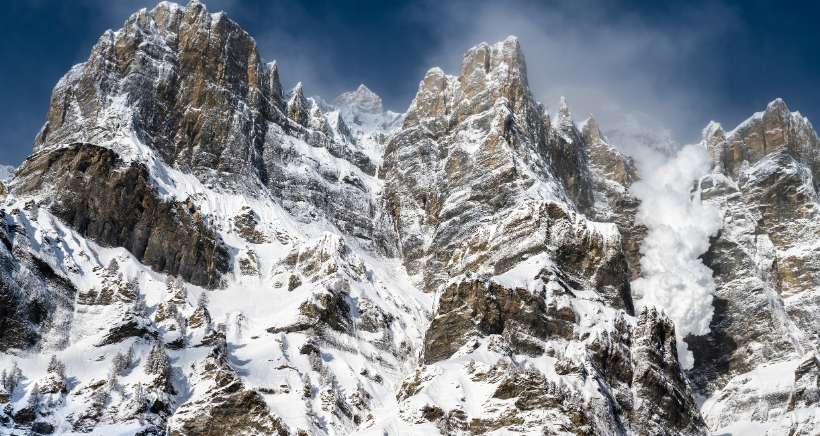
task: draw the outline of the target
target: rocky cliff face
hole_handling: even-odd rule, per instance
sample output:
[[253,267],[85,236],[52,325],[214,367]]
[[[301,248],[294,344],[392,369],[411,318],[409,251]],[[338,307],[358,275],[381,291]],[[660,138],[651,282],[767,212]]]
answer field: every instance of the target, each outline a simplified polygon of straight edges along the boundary
[[[465,53],[461,74],[457,77],[445,75],[440,69],[431,69],[422,81],[402,127],[387,144],[383,168],[385,180],[385,200],[398,232],[402,255],[409,272],[420,275],[422,287],[431,292],[454,276],[467,273],[502,274],[527,257],[550,251],[561,251],[562,245],[576,264],[573,272],[581,279],[595,282],[597,288],[608,286],[621,306],[631,305],[628,289],[624,289],[626,269],[619,236],[614,228],[588,226],[581,213],[593,207],[592,186],[585,144],[564,103],[555,128],[541,106],[534,101],[527,84],[526,67],[518,40],[512,38],[494,45],[480,45]],[[562,237],[569,233],[595,247],[591,254],[576,250],[551,236],[551,224],[564,217]]]
[[29,158],[21,169],[13,191],[16,195],[25,196],[57,188],[55,194],[49,197],[50,212],[85,237],[106,245],[124,247],[143,263],[159,271],[179,276],[192,283],[211,288],[218,286],[221,275],[229,270],[230,254],[222,241],[190,199],[185,203],[162,201],[150,181],[150,175],[145,165],[134,163],[125,165],[117,154],[109,149],[89,144],[72,144],[49,152],[36,154]]
[[810,434],[816,431],[819,400],[790,405],[787,398],[801,396],[806,388],[800,381],[804,376],[817,377],[816,357],[819,334],[816,314],[820,305],[817,287],[818,231],[816,221],[818,198],[815,178],[818,138],[809,121],[798,113],[790,112],[782,100],[776,100],[729,133],[713,122],[704,131],[704,141],[714,161],[714,172],[702,180],[704,199],[719,206],[724,214],[723,227],[704,257],[705,263],[713,270],[717,286],[710,335],[687,339],[694,351],[696,362],[690,376],[696,387],[710,399],[704,404],[705,417],[713,428],[725,427],[744,421],[776,434]]
[[262,65],[253,39],[223,14],[209,14],[201,3],[194,2],[184,8],[168,3],[162,3],[152,10],[143,10],[131,16],[120,30],[103,34],[94,47],[88,60],[72,69],[58,84],[52,96],[46,123],[35,142],[35,151],[47,149],[52,145],[78,142],[101,143],[114,138],[116,134],[134,130],[142,143],[154,150],[163,161],[209,180],[225,181],[218,173],[227,172],[238,178],[253,174],[265,179],[262,155],[267,120],[281,117],[281,91],[276,70]]
[[[518,40],[511,38],[493,45],[481,44],[465,53],[461,75],[454,78],[435,68],[426,75],[399,131],[388,141],[384,163],[386,205],[397,228],[404,265],[424,289],[437,292],[435,314],[425,334],[422,359],[414,375],[406,378],[398,395],[401,421],[430,426],[444,433],[484,433],[501,431],[591,434],[698,434],[707,431],[669,342],[675,343],[672,323],[655,312],[636,321],[630,290],[629,250],[615,217],[622,218],[623,228],[637,228],[633,218],[622,212],[630,198],[627,188],[636,175],[630,161],[609,145],[592,120],[579,129],[572,119],[565,100],[554,120],[534,101],[527,86],[526,67]],[[676,416],[648,419],[659,415],[658,401],[668,401]],[[599,217],[609,218],[609,223],[594,222]]]
[[212,14],[196,0],[184,7],[166,2],[133,14],[120,30],[103,34],[86,62],[73,68],[55,87],[46,122],[29,157],[0,191],[0,371],[0,428],[9,433],[174,434],[482,434],[697,435],[747,421],[802,435],[816,430],[818,364],[813,239],[815,135],[807,121],[778,102],[731,133],[710,127],[705,140],[717,167],[700,182],[704,198],[725,210],[725,226],[704,257],[719,283],[711,334],[687,339],[697,362],[685,373],[678,362],[675,326],[665,314],[633,300],[629,282],[638,276],[644,227],[635,220],[638,203],[628,189],[639,176],[631,160],[615,147],[592,119],[576,124],[564,99],[553,117],[531,95],[522,47],[514,37],[469,49],[457,76],[430,69],[405,115],[385,110],[379,97],[364,85],[329,102],[309,95],[302,84],[283,92],[276,62],[262,63],[253,39],[223,13]]

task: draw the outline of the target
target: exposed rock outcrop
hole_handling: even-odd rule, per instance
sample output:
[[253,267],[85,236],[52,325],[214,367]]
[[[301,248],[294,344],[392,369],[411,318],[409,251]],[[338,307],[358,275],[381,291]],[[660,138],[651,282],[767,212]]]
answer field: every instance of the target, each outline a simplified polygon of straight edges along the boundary
[[501,335],[512,353],[536,356],[544,354],[545,341],[550,338],[572,340],[576,315],[566,299],[548,298],[545,293],[533,294],[525,289],[507,289],[495,283],[478,281],[463,281],[447,287],[439,298],[438,311],[425,335],[424,362],[430,364],[450,357],[472,338],[493,335]]
[[637,430],[635,434],[644,435],[709,434],[678,362],[674,326],[670,319],[655,309],[644,309],[640,314],[634,335],[632,347],[632,357],[634,364],[632,385],[636,400],[634,408],[630,415],[630,420]]
[[124,247],[140,260],[158,271],[180,276],[192,283],[212,288],[219,286],[222,274],[228,272],[230,255],[221,239],[191,201],[186,204],[163,200],[151,183],[149,171],[143,164],[125,164],[113,150],[89,144],[74,144],[66,147],[45,150],[32,156],[21,166],[13,191],[18,195],[48,195],[46,205],[54,215],[73,227],[82,235],[103,245]]
[[[483,44],[470,49],[464,56],[461,74],[457,77],[445,75],[439,68],[431,69],[423,79],[401,129],[388,142],[382,171],[385,176],[385,202],[399,235],[400,248],[406,266],[412,274],[421,274],[423,288],[431,292],[452,277],[469,272],[501,274],[524,258],[565,244],[550,237],[554,227],[568,225],[578,230],[574,233],[595,247],[593,251],[606,253],[602,262],[575,258],[576,270],[582,278],[593,282],[602,277],[589,270],[590,264],[606,264],[619,271],[611,274],[618,277],[606,284],[618,288],[624,305],[631,306],[624,257],[616,230],[589,224],[575,217],[574,211],[585,211],[593,206],[592,183],[585,144],[565,105],[554,129],[542,107],[535,102],[528,87],[525,62],[517,39],[510,38],[493,45]],[[559,223],[560,219],[569,216],[569,223]]]
[[289,102],[284,102],[276,63],[262,64],[253,38],[223,13],[210,13],[197,1],[184,7],[164,1],[151,10],[144,9],[131,16],[117,32],[107,32],[97,41],[88,60],[68,72],[54,88],[47,120],[34,144],[39,156],[49,150],[76,143],[95,144],[112,150],[124,161],[148,162],[152,177],[167,181],[166,166],[194,175],[207,187],[222,191],[252,193],[277,199],[287,210],[307,221],[323,215],[345,232],[366,239],[389,254],[395,251],[378,219],[368,181],[377,169],[367,154],[335,139],[336,135],[314,100],[305,98],[301,85],[293,92]]
[[290,435],[290,433],[278,418],[272,416],[261,395],[257,392],[246,388],[241,379],[226,361],[224,337],[217,337],[217,344],[203,361],[197,362],[196,377],[197,392],[191,399],[180,405],[170,423],[170,435],[211,435],[240,434]]
[[262,156],[266,120],[282,119],[277,70],[261,64],[254,39],[223,13],[210,14],[200,2],[193,2],[184,8],[172,3],[161,3],[152,10],[143,9],[127,19],[120,31],[103,33],[86,62],[75,67],[56,86],[50,104],[47,122],[36,139],[35,152],[57,145],[78,142],[101,144],[133,130],[144,144],[156,152],[165,162],[218,184],[226,183],[222,174],[226,172],[245,183],[253,183],[254,177],[266,181]]

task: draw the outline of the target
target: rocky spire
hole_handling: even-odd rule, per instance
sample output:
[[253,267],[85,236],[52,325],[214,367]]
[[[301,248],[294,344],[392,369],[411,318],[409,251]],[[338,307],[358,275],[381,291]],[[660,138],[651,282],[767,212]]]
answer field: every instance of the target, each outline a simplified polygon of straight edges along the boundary
[[77,142],[101,144],[120,138],[113,146],[129,155],[130,138],[136,137],[165,162],[204,179],[212,176],[217,167],[220,174],[233,174],[230,178],[220,177],[219,184],[253,185],[262,165],[260,152],[266,129],[260,127],[271,118],[263,98],[269,85],[253,38],[223,13],[210,14],[200,2],[190,2],[185,8],[171,2],[162,2],[152,9],[143,9],[128,17],[121,30],[105,32],[96,43],[87,61],[72,68],[55,87],[51,99],[46,123],[35,141],[36,150]]
[[550,132],[548,146],[549,160],[553,173],[561,179],[568,195],[580,210],[586,210],[591,207],[593,203],[587,149],[584,139],[574,123],[566,98],[562,96],[560,100],[558,114],[554,124],[554,131]]
[[[405,257],[411,270],[416,267],[415,260],[428,255],[435,259],[445,259],[452,255],[447,247],[459,245],[458,239],[475,237],[471,221],[477,208],[488,214],[497,213],[504,217],[506,208],[515,208],[530,194],[521,190],[524,184],[543,183],[543,190],[531,200],[538,203],[548,197],[560,198],[582,210],[592,204],[591,182],[584,148],[573,125],[572,135],[555,134],[544,114],[544,108],[534,101],[527,83],[526,68],[521,48],[515,36],[493,44],[482,43],[470,49],[463,58],[460,76],[448,76],[439,68],[431,68],[422,80],[403,127],[387,144],[383,163],[386,196],[405,199],[398,211],[408,215],[398,217]],[[462,196],[432,198],[439,192],[476,192],[469,207],[457,203],[463,200]],[[437,268],[430,268],[424,278],[426,288],[433,289],[439,285],[442,275]],[[439,235],[441,239],[425,253],[417,245],[429,236],[420,232]],[[444,223],[437,215],[441,209],[448,212]],[[462,265],[453,260],[454,271],[447,271],[453,276]]]
[[574,128],[574,123],[572,117],[566,98],[562,95],[560,98],[558,118],[556,123],[558,128],[563,129],[570,129]]
[[486,43],[482,43],[468,50],[463,59],[461,73],[458,80],[465,98],[471,99],[480,93],[488,91],[493,98],[487,103],[492,103],[499,98],[506,98],[512,111],[521,114],[532,109],[536,105],[530,94],[524,55],[518,39],[514,36],[510,36],[503,40],[491,45]]
[[783,99],[778,97],[772,101],[767,104],[766,113],[770,115],[775,115],[784,118],[790,114],[789,108]]
[[350,142],[354,141],[350,129],[347,125],[340,111],[336,111],[333,116],[330,122],[335,125],[335,129],[338,134],[347,141]]
[[282,110],[285,111],[285,105],[282,87],[279,75],[279,71],[277,61],[273,61],[266,64],[267,90],[269,97],[274,104]]
[[462,71],[460,77],[465,84],[472,79],[481,79],[481,76],[503,71],[507,73],[512,80],[520,81],[519,86],[528,87],[525,59],[518,39],[514,36],[509,36],[504,40],[491,45],[485,42],[471,48],[465,53],[462,63]]
[[408,111],[405,126],[411,126],[424,119],[451,118],[444,124],[451,124],[499,105],[506,107],[513,112],[529,132],[542,132],[543,124],[542,111],[534,100],[529,88],[526,67],[523,53],[517,37],[511,36],[504,40],[493,44],[484,42],[469,49],[463,57],[461,72],[458,76],[448,76],[438,67],[429,70],[420,84],[415,98]]
[[446,112],[447,107],[449,103],[448,83],[448,77],[440,67],[432,67],[425,75],[419,84],[417,93],[408,111],[405,123],[405,127],[409,127],[419,123],[421,120],[443,116]]
[[316,101],[312,98],[307,101],[310,106],[308,127],[317,131],[321,132],[330,137],[332,136],[332,131],[325,115]]
[[591,170],[607,179],[614,181],[625,187],[629,187],[636,176],[636,170],[631,159],[623,154],[618,150],[607,142],[607,138],[604,136],[596,119],[591,117],[581,123],[580,128],[581,137],[585,146],[587,157]]
[[291,92],[287,105],[287,113],[290,119],[303,126],[308,126],[309,120],[309,111],[310,109],[307,100],[304,95],[302,82],[298,82]]
[[704,144],[706,147],[710,158],[713,163],[713,168],[715,172],[723,172],[723,148],[726,137],[725,132],[720,124],[714,121],[710,121],[706,128],[704,128],[702,133]]
[[597,121],[594,117],[591,117],[582,123],[581,132],[584,142],[588,145],[605,142],[604,136]]

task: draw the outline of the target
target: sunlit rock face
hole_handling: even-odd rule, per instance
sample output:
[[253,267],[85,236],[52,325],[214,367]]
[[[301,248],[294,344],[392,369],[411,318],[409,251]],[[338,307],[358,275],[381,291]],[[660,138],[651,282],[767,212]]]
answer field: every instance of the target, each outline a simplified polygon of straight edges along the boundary
[[265,178],[262,154],[267,120],[283,121],[281,110],[281,88],[276,70],[260,63],[255,41],[235,23],[222,14],[210,14],[202,4],[194,3],[185,8],[169,3],[162,3],[150,11],[144,9],[130,17],[120,30],[103,34],[94,47],[88,60],[72,69],[56,86],[50,104],[47,122],[35,141],[35,151],[43,150],[53,145],[76,142],[98,143],[115,139],[117,134],[133,129],[141,142],[152,149],[167,163],[210,180],[225,171],[240,176],[250,175]]
[[[564,100],[554,120],[532,98],[527,83],[525,62],[516,38],[476,46],[465,54],[460,76],[450,76],[435,68],[426,73],[401,129],[387,142],[383,167],[386,206],[397,230],[403,263],[424,290],[437,295],[433,318],[425,334],[422,358],[415,373],[405,379],[398,395],[401,419],[445,433],[482,433],[494,431],[600,434],[631,432],[638,434],[705,434],[706,427],[676,359],[674,326],[655,310],[644,314],[636,321],[628,283],[633,275],[628,258],[637,255],[640,237],[630,234],[630,244],[625,243],[621,229],[640,229],[633,219],[637,203],[626,190],[637,176],[630,160],[608,144],[593,120],[577,127]],[[606,386],[607,396],[593,386]]]
[[[384,252],[395,252],[386,228],[379,228],[373,185],[364,181],[375,174],[376,165],[364,151],[341,139],[315,101],[305,97],[301,84],[287,96],[282,91],[276,62],[262,64],[254,39],[223,13],[210,13],[197,1],[185,7],[163,2],[151,10],[144,9],[131,16],[117,32],[107,32],[97,41],[88,60],[76,66],[60,80],[53,92],[45,125],[35,140],[35,151],[41,156],[67,144],[86,143],[112,149],[124,162],[140,161],[151,167],[157,162],[195,177],[205,186],[225,192],[245,193],[274,198],[292,213],[306,222],[320,215],[329,217],[343,231],[370,242]],[[165,179],[168,175],[152,170],[152,178]],[[344,124],[337,122],[335,128],[344,130]]]
[[[592,178],[583,137],[572,121],[565,103],[554,129],[542,106],[535,102],[528,87],[525,62],[518,40],[511,38],[493,45],[483,44],[470,49],[465,55],[460,76],[449,76],[439,69],[431,69],[423,79],[402,127],[387,144],[383,166],[386,207],[393,217],[405,263],[411,274],[419,274],[424,288],[431,291],[452,277],[468,272],[500,274],[528,256],[549,251],[563,242],[551,241],[550,228],[555,220],[548,212],[551,208],[564,210],[570,227],[576,226],[579,234],[586,225],[573,217],[593,208]],[[593,229],[588,237],[595,241],[592,255],[602,260],[589,262],[597,266],[608,265],[625,273],[626,269],[617,230],[603,227]],[[594,271],[585,264],[575,268],[587,280],[619,273]]]
[[820,330],[815,315],[820,308],[820,295],[818,291],[820,259],[817,186],[816,182],[818,138],[809,121],[797,112],[791,112],[779,98],[728,133],[714,122],[704,130],[704,142],[714,162],[713,173],[702,180],[703,199],[720,207],[724,216],[722,229],[704,256],[704,263],[713,270],[717,285],[710,335],[686,339],[695,353],[696,365],[688,374],[702,395],[711,396],[704,405],[706,422],[713,428],[727,427],[736,422],[748,422],[776,433],[809,434],[817,428],[818,400],[789,403],[788,398],[806,398],[803,374],[818,374],[814,361]]

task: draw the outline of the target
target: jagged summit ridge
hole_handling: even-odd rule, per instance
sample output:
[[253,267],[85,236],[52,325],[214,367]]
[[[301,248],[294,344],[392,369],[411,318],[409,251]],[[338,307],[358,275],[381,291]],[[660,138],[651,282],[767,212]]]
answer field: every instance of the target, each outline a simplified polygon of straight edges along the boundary
[[[493,45],[481,44],[470,49],[465,53],[460,76],[448,76],[439,68],[429,70],[419,85],[417,94],[407,113],[403,126],[387,144],[383,167],[386,175],[386,197],[399,229],[405,259],[411,271],[416,271],[415,260],[423,258],[428,250],[439,250],[449,245],[462,246],[467,238],[475,236],[475,229],[468,225],[476,214],[509,214],[500,211],[523,204],[554,201],[572,208],[583,209],[591,204],[585,147],[567,145],[564,132],[553,131],[527,86],[525,63],[518,40],[512,37]],[[428,261],[463,266],[463,261],[445,261],[434,256]],[[427,277],[429,291],[440,280]],[[485,195],[496,195],[495,204],[489,205]],[[457,237],[452,240],[436,240],[437,233],[446,238]],[[440,275],[444,270],[436,265],[431,269]],[[462,204],[475,204],[478,209],[465,208]],[[494,186],[489,192],[482,186]]]
[[[340,108],[325,106],[299,86],[284,100],[259,105],[258,128],[234,131],[262,145],[250,148],[263,167],[244,174],[239,157],[220,153],[225,162],[196,169],[165,153],[172,150],[155,136],[150,143],[140,137],[152,131],[142,117],[156,116],[141,101],[119,96],[118,105],[100,105],[102,116],[70,120],[57,130],[84,134],[86,127],[111,139],[76,143],[47,143],[24,165],[9,201],[16,210],[4,223],[31,229],[17,244],[51,231],[69,235],[55,243],[63,258],[40,252],[57,275],[76,287],[77,299],[66,298],[72,288],[53,287],[46,294],[67,304],[48,308],[47,318],[77,313],[67,328],[67,372],[78,373],[77,355],[101,352],[106,356],[77,378],[82,395],[54,396],[54,403],[81,410],[58,425],[60,429],[103,431],[110,426],[170,427],[172,434],[194,433],[210,426],[221,432],[351,433],[399,428],[414,432],[467,430],[461,416],[480,429],[557,429],[572,423],[597,429],[621,425],[639,412],[652,415],[651,401],[632,412],[612,413],[614,403],[595,392],[599,383],[618,378],[611,386],[631,399],[630,385],[651,387],[623,372],[576,379],[581,367],[570,363],[577,356],[587,365],[598,365],[589,350],[618,347],[623,358],[633,331],[623,313],[633,313],[621,240],[616,224],[593,222],[579,211],[592,205],[576,189],[592,189],[584,139],[574,125],[555,131],[527,88],[518,42],[509,40],[479,48],[469,55],[479,70],[451,80],[451,104],[463,108],[463,120],[430,115],[422,123],[441,126],[439,134],[428,137],[429,129],[408,123],[387,137],[385,160],[377,179],[371,160],[356,154],[367,140],[351,131],[387,114],[361,113],[346,121]],[[437,397],[432,414],[421,401],[450,383],[440,367],[472,373],[481,389],[468,400],[476,404],[514,398],[523,403],[530,387],[542,393],[521,422],[506,419],[519,405],[478,412]],[[507,348],[535,359],[566,340],[572,351],[548,359],[558,370],[514,372],[506,380],[481,381],[481,371],[502,372],[511,367]],[[208,148],[245,117],[217,117],[215,113],[187,132]],[[419,277],[429,291],[441,290],[443,301],[467,301],[496,321],[475,325],[456,303],[433,308],[433,296],[412,285]],[[109,75],[80,74],[62,83],[54,93],[65,95],[91,79],[111,80],[113,94],[132,78],[116,72]],[[258,64],[268,77],[258,82],[259,95],[281,95],[276,64]],[[141,201],[125,201],[141,219],[136,226],[119,220],[121,192],[138,192]],[[408,191],[400,178],[425,175],[438,184],[428,191]],[[464,366],[459,357],[477,349],[485,356],[476,367]],[[144,33],[156,29],[165,12],[145,15]],[[139,407],[145,389],[160,400],[152,410]],[[162,366],[164,352],[173,371],[184,376],[176,387]],[[426,146],[448,152],[447,161],[428,160]],[[599,310],[607,321],[597,326],[579,323]],[[217,94],[234,98],[239,108],[254,107],[244,94]],[[417,258],[411,243],[417,238],[432,241]],[[34,323],[30,330],[50,339],[55,329]],[[149,90],[147,97],[166,103],[178,97]],[[697,427],[696,411],[686,409],[683,425]],[[210,84],[206,84],[204,112],[214,110]],[[115,365],[117,377],[99,383],[96,377]],[[423,216],[423,233],[415,233],[413,216]],[[423,264],[423,275],[412,278],[406,272]],[[14,296],[13,301],[23,308],[36,303]],[[646,337],[647,343],[664,343],[669,337]],[[114,415],[134,403],[133,415]],[[183,270],[171,268],[175,259],[185,259]],[[415,165],[424,172],[399,170],[404,165]],[[190,261],[202,259],[204,268],[190,268]],[[180,271],[210,271],[205,278]],[[170,50],[172,61],[188,55]],[[345,125],[352,133],[340,140]],[[393,232],[402,228],[404,242]]]
[[[740,169],[739,177],[717,172],[697,184],[704,198],[732,212],[705,259],[716,271],[720,294],[712,336],[687,338],[696,356],[695,369],[684,374],[678,361],[675,324],[659,310],[634,307],[629,281],[638,273],[639,245],[646,229],[634,221],[637,202],[628,189],[637,176],[634,166],[592,119],[576,124],[564,98],[553,119],[530,92],[523,50],[515,37],[468,49],[457,76],[432,68],[423,79],[406,115],[385,111],[380,97],[363,85],[329,103],[309,95],[309,84],[283,92],[277,63],[261,63],[253,41],[223,14],[208,13],[198,1],[183,7],[168,3],[132,15],[121,30],[105,34],[87,62],[75,68],[59,83],[37,149],[0,194],[0,304],[0,350],[0,369],[9,369],[0,382],[0,427],[14,431],[89,432],[111,434],[643,434],[700,435],[736,420],[763,420],[799,435],[815,428],[817,357],[812,352],[816,308],[814,245],[798,243],[813,231],[815,212],[804,161],[776,151]],[[773,386],[754,385],[760,371],[786,374]],[[710,406],[699,410],[689,382]],[[46,369],[41,355],[56,354]]]
[[462,63],[461,72],[458,77],[448,76],[439,68],[433,68],[428,71],[419,86],[419,90],[409,110],[405,126],[410,126],[425,118],[441,117],[445,115],[457,123],[470,115],[484,111],[503,98],[512,111],[526,120],[536,105],[529,90],[523,53],[518,39],[512,36],[502,41],[491,45],[483,43],[471,48],[465,53]]
[[145,161],[151,153],[170,166],[194,174],[203,182],[231,189],[257,189],[262,185],[271,186],[271,177],[278,173],[270,159],[280,143],[279,134],[296,136],[313,145],[325,147],[335,156],[349,161],[366,172],[373,172],[373,164],[366,155],[338,144],[322,115],[310,121],[311,111],[301,92],[297,92],[297,105],[289,104],[283,97],[277,62],[262,64],[255,40],[223,13],[210,14],[201,3],[191,3],[184,7],[171,3],[161,3],[151,10],[144,9],[132,15],[118,31],[105,33],[96,44],[88,60],[72,69],[56,86],[52,97],[47,121],[36,140],[35,151],[74,142],[88,142],[115,149],[121,156]]
[[[200,2],[183,7],[172,3],[162,3],[150,10],[144,9],[132,15],[117,32],[106,32],[93,48],[88,61],[73,68],[54,88],[48,119],[36,141],[35,152],[48,153],[57,148],[81,142],[113,150],[124,165],[147,165],[151,183],[159,195],[184,203],[197,194],[195,184],[174,182],[174,177],[193,174],[206,188],[273,198],[289,211],[308,220],[320,214],[337,226],[391,250],[382,236],[374,236],[370,227],[374,189],[366,182],[376,173],[376,158],[369,148],[358,146],[333,127],[344,129],[339,123],[331,124],[314,99],[306,98],[300,85],[284,101],[276,62],[262,65],[255,41],[224,14],[210,14]],[[294,186],[311,186],[310,195]],[[302,150],[318,149],[310,158]]]
[[810,121],[798,112],[791,112],[784,101],[779,98],[769,103],[764,111],[756,113],[729,132],[725,132],[719,123],[711,122],[704,131],[704,140],[716,165],[716,169],[736,175],[743,161],[753,164],[771,154],[781,151],[789,152],[797,158],[809,164],[813,169],[817,167],[818,156],[820,147],[820,140]]
[[193,2],[184,8],[172,3],[161,3],[151,10],[142,9],[128,18],[120,30],[106,33],[100,38],[86,62],[75,67],[57,84],[51,100],[48,119],[35,143],[35,150],[42,150],[51,146],[81,141],[94,143],[121,142],[133,132],[139,140],[170,165],[194,172],[203,177],[216,168],[237,173],[247,172],[265,178],[259,152],[265,138],[256,133],[265,119],[275,119],[277,110],[270,93],[274,80],[264,77],[272,71],[262,66],[253,38],[223,14],[210,14],[201,3]]

